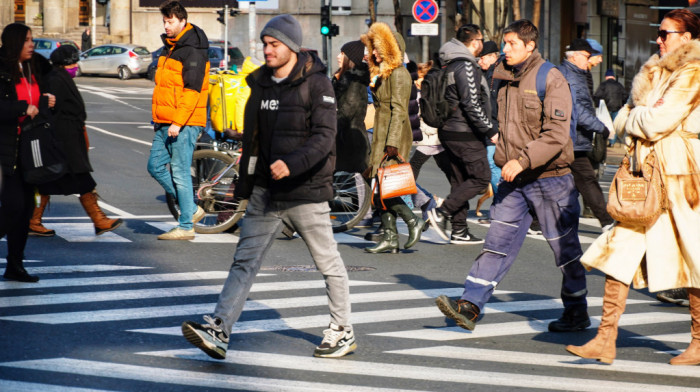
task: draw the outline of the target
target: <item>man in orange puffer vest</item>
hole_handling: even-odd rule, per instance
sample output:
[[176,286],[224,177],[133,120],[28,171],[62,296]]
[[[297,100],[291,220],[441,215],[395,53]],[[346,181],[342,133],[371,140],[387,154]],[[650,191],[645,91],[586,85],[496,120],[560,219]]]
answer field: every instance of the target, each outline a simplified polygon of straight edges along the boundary
[[[148,163],[148,171],[163,187],[168,195],[177,199],[180,209],[180,215],[177,227],[166,233],[160,235],[157,239],[168,240],[194,240],[194,224],[204,217],[204,211],[194,203],[190,167],[195,144],[207,121],[207,99],[209,64],[207,51],[209,46],[207,37],[201,29],[187,22],[187,10],[177,1],[171,1],[161,5],[160,10],[163,16],[165,34],[161,35],[165,48],[159,57],[155,80],[155,86],[152,101],[152,113],[155,133]],[[166,167],[170,163],[170,172]]]

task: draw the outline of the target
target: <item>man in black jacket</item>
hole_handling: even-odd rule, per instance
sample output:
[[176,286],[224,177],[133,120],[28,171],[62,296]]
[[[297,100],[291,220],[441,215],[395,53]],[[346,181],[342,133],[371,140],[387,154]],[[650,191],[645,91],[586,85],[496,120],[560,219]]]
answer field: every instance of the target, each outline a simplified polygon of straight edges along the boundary
[[486,149],[482,138],[496,138],[497,132],[490,119],[490,92],[481,85],[482,72],[475,56],[479,55],[483,47],[483,36],[477,25],[469,24],[460,27],[455,38],[444,44],[440,50],[440,57],[443,63],[447,63],[447,76],[448,84],[445,97],[452,110],[452,114],[438,131],[439,138],[448,153],[452,167],[452,173],[450,179],[451,191],[442,204],[432,211],[431,224],[445,239],[444,229],[448,218],[452,223],[451,243],[464,244],[483,243],[483,240],[469,233],[466,220],[469,208],[469,200],[485,189],[490,182],[490,172]]
[[[601,83],[593,96],[594,102],[597,104],[600,100],[604,100],[607,108],[613,120],[614,120],[619,110],[626,102],[629,96],[629,94],[623,85],[616,80],[614,72],[612,69],[608,69],[605,74],[605,80]],[[612,147],[617,139],[615,135],[610,141],[610,146]]]
[[327,201],[333,197],[332,178],[335,160],[336,114],[335,96],[330,80],[325,76],[326,68],[317,56],[308,52],[301,52],[302,30],[297,20],[286,14],[273,17],[261,32],[266,64],[247,77],[251,92],[245,111],[243,150],[240,165],[241,176],[236,188],[236,197],[249,200],[232,266],[219,298],[213,317],[205,316],[206,325],[189,321],[182,324],[182,330],[186,339],[213,358],[225,359],[229,335],[241,313],[254,279],[274,239],[283,226],[293,228],[306,243],[317,268],[324,275],[331,314],[330,327],[324,331],[324,338],[313,354],[319,357],[341,357],[357,348],[353,331],[349,323],[350,309],[348,276],[334,240]]

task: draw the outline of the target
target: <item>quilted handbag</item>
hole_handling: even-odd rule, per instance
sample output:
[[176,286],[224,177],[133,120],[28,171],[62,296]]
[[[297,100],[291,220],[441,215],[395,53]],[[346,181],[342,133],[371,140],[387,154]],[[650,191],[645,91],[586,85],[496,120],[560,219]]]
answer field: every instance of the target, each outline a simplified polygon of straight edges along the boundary
[[628,151],[615,175],[610,187],[607,208],[608,213],[616,220],[622,223],[636,224],[648,227],[654,224],[663,211],[668,208],[668,202],[655,151],[653,149],[647,156],[639,172],[630,171],[630,157],[634,144]]
[[377,173],[377,179],[376,184],[378,184],[380,197],[383,209],[387,209],[383,200],[412,194],[417,194],[417,188],[412,169],[409,163],[405,162],[401,155],[398,155],[398,164],[386,166],[382,166],[387,159],[387,155],[385,154],[380,164]]

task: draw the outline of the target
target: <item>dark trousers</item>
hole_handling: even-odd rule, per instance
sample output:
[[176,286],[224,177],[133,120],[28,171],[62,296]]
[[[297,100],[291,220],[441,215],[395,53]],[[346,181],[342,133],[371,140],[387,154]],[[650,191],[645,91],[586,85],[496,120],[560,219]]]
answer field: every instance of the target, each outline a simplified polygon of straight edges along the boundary
[[603,193],[592,165],[585,152],[579,151],[575,153],[575,159],[571,166],[571,168],[576,188],[581,195],[586,206],[590,207],[594,215],[599,221],[602,227],[614,223],[614,220],[608,213],[606,209],[607,204],[604,197]]
[[7,258],[8,264],[11,262],[20,262],[24,257],[23,253],[28,239],[29,223],[35,206],[34,199],[34,186],[26,183],[24,180],[19,168],[11,175],[2,175],[2,190],[0,196],[1,205],[0,208],[0,235],[7,235],[8,253]]
[[451,167],[451,175],[449,179],[451,190],[441,207],[452,215],[452,224],[453,230],[465,228],[469,207],[469,200],[476,196],[488,186],[491,175],[485,145],[480,141],[447,141],[442,142],[448,155]]
[[[421,167],[427,162],[431,155],[427,155],[417,150],[415,150],[409,161],[416,181],[420,172]],[[449,158],[446,151],[441,152],[432,156],[436,163],[438,167],[445,175],[449,180],[452,169]]]
[[523,185],[502,181],[499,186],[490,210],[491,224],[481,253],[473,264],[465,282],[462,298],[478,306],[482,311],[497,285],[504,277],[517,257],[532,221],[531,210],[537,215],[542,228],[543,234],[554,254],[555,262],[563,274],[561,297],[565,307],[580,304],[586,304],[586,285],[585,270],[580,261],[582,251],[578,236],[578,218],[580,210],[578,199],[571,174],[559,177],[542,178]]

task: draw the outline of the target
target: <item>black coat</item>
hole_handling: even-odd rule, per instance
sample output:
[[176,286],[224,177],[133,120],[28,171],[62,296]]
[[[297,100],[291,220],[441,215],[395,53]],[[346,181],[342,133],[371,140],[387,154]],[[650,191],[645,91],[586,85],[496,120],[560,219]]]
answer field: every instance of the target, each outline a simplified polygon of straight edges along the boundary
[[88,156],[87,144],[84,133],[86,114],[84,102],[71,76],[63,68],[55,67],[49,75],[47,82],[48,92],[56,96],[56,104],[54,108],[54,122],[57,141],[66,158],[69,172],[74,174],[91,172],[92,168]]
[[[11,78],[11,67],[17,67],[17,64],[10,64],[4,52],[0,47],[0,163],[3,175],[9,175],[13,174],[17,163],[19,144],[19,138],[17,132],[19,124],[19,117],[26,115],[28,104],[26,101],[19,101],[17,95],[15,85]],[[42,93],[46,92],[45,83],[46,74],[51,70],[51,66],[47,60],[42,56],[38,54],[34,54],[33,62],[38,69],[33,72],[40,74],[39,83],[40,90]]]
[[[246,105],[243,138],[243,148],[240,165],[240,176],[236,189],[236,198],[247,199],[252,192],[253,184],[267,188],[273,201],[291,201],[303,203],[315,203],[328,201],[333,198],[332,178],[335,165],[335,144],[337,124],[337,112],[335,98],[331,82],[325,75],[326,67],[317,56],[309,52],[299,52],[297,63],[287,78],[279,84],[271,80],[272,70],[264,65],[247,77],[246,80],[251,89],[251,95]],[[290,172],[289,176],[280,180],[272,180],[269,166],[279,159],[286,164]]]
[[80,50],[83,52],[86,51],[92,47],[91,37],[92,36],[87,33],[87,31],[82,32],[81,41],[81,46]]
[[611,114],[617,112],[625,104],[629,97],[629,94],[622,84],[613,79],[608,79],[600,84],[593,97],[596,105],[601,99],[605,101],[608,110]]
[[336,152],[337,156],[336,171],[358,172],[362,173],[368,167],[369,153],[369,143],[364,121],[366,115],[368,100],[367,87],[370,81],[369,76],[369,71],[366,65],[362,64],[362,66],[345,71],[339,79],[333,79],[333,85],[338,107],[337,120]]

